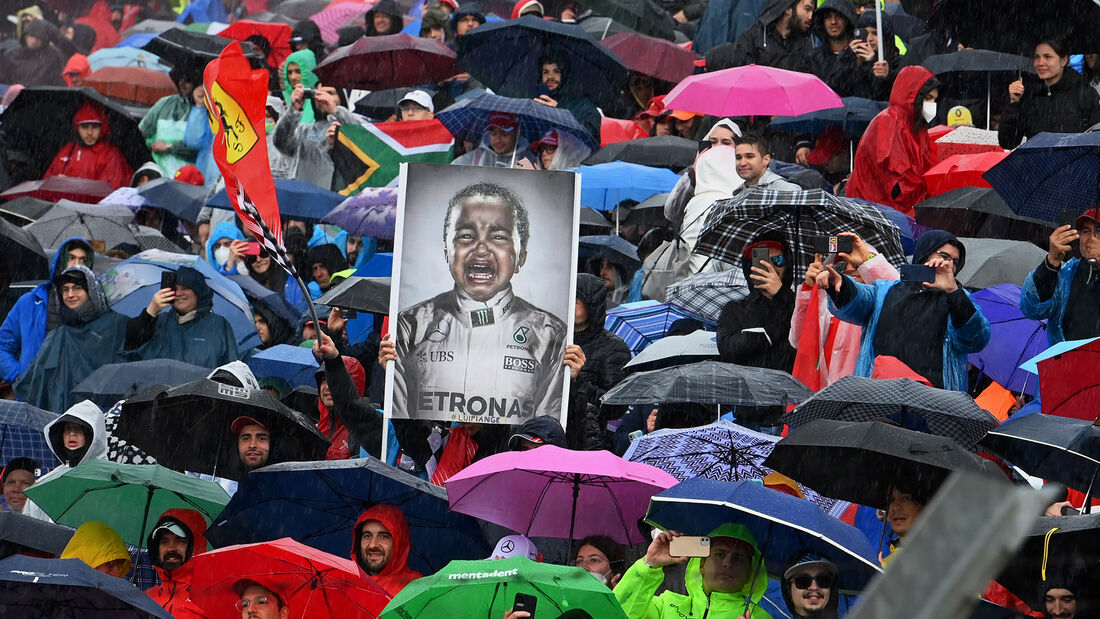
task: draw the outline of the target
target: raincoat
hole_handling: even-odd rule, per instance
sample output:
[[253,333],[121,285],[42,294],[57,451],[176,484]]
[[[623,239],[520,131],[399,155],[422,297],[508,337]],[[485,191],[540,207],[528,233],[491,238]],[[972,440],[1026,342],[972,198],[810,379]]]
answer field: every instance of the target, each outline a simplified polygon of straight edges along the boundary
[[601,140],[601,128],[602,118],[600,112],[591,100],[575,91],[567,91],[567,85],[571,77],[570,65],[567,59],[563,57],[557,57],[552,60],[561,68],[561,82],[558,88],[549,92],[549,96],[555,100],[558,108],[568,110],[582,127],[594,138],[598,144]]
[[[59,476],[74,467],[94,459],[106,459],[108,452],[107,434],[103,410],[90,401],[84,400],[73,405],[57,418],[45,426],[43,430],[49,448],[61,464],[39,479],[36,483],[50,480]],[[76,423],[86,429],[86,441],[85,448],[73,451],[64,447],[63,436],[65,423]],[[24,515],[46,521],[52,520],[28,497],[24,509]]]
[[1100,122],[1100,96],[1077,71],[1067,66],[1058,82],[1048,87],[1041,79],[1029,74],[1023,74],[1025,92],[1018,103],[1006,102],[999,127],[998,140],[1003,148],[1012,149],[1019,145],[1024,138],[1030,138],[1042,132],[1069,133],[1081,133]]
[[313,264],[321,263],[328,272],[330,277],[329,282],[323,290],[316,281],[309,282],[308,287],[312,298],[316,299],[333,285],[332,278],[335,274],[348,268],[346,259],[340,245],[329,243],[321,243],[310,248],[304,268],[307,272],[311,272]]
[[122,574],[129,573],[132,564],[128,549],[119,535],[107,525],[101,522],[93,521],[88,521],[77,529],[61,554],[60,559],[79,559],[94,569],[104,564],[119,560],[126,560]]
[[184,97],[177,93],[160,98],[149,110],[138,125],[140,131],[146,139],[146,144],[151,147],[154,142],[162,141],[171,145],[171,150],[163,153],[152,152],[153,159],[162,168],[167,178],[174,178],[176,171],[183,166],[197,163],[197,153],[186,146],[185,140],[186,130],[189,116],[194,105],[190,96]]
[[196,166],[202,174],[205,187],[211,188],[218,184],[221,174],[212,153],[212,147],[214,140],[214,135],[210,129],[208,113],[205,108],[196,106],[191,108],[188,117],[184,135],[184,142],[188,148],[197,153]]
[[840,73],[850,71],[852,67],[846,66],[842,60],[846,52],[851,53],[846,44],[839,53],[832,50],[824,24],[824,18],[827,11],[833,11],[842,16],[846,23],[840,38],[846,41],[850,40],[856,27],[858,18],[851,0],[826,0],[814,10],[811,23],[811,32],[821,40],[822,44],[814,48],[809,56],[812,72],[835,91]]
[[1028,318],[1034,320],[1046,319],[1048,340],[1050,346],[1066,340],[1063,328],[1063,320],[1070,297],[1073,280],[1080,265],[1080,259],[1072,258],[1061,267],[1058,274],[1054,294],[1046,300],[1042,300],[1034,280],[1036,272],[1047,267],[1041,264],[1027,276],[1023,285],[1019,302],[1020,311]]
[[741,590],[735,593],[705,593],[702,572],[702,558],[693,558],[687,562],[685,581],[687,596],[666,590],[658,596],[654,595],[664,580],[664,570],[660,568],[649,568],[641,558],[628,569],[614,590],[615,597],[622,606],[628,619],[702,619],[707,617],[737,619],[747,611],[747,599],[753,603],[750,619],[770,619],[770,615],[758,605],[767,590],[768,578],[763,558],[751,533],[744,525],[725,524],[712,531],[708,537],[726,537],[748,542],[753,548],[752,564],[756,569]]
[[[43,178],[58,176],[76,177],[107,182],[114,190],[129,185],[133,172],[132,168],[119,149],[110,142],[110,125],[106,114],[98,104],[88,101],[83,104],[73,116],[72,123],[75,136],[74,140],[62,147],[55,156],[51,164],[44,174]],[[79,124],[97,120],[101,125],[101,136],[93,146],[86,146],[77,132]]]
[[315,115],[315,121],[311,123],[301,123],[302,112],[289,109],[279,119],[274,132],[273,143],[278,151],[292,160],[293,178],[324,188],[331,188],[334,168],[330,155],[330,148],[326,139],[326,133],[332,122],[338,122],[344,125],[364,124],[366,120],[343,107],[338,107],[334,113],[326,116]]
[[[282,67],[283,97],[288,109],[291,103],[291,96],[294,90],[288,79],[287,71],[290,64],[297,64],[301,72],[301,83],[305,89],[314,89],[319,81],[313,71],[317,63],[315,55],[309,48],[293,52],[288,56]],[[300,122],[306,124],[312,123],[316,120],[311,99],[306,99],[303,104]]]
[[[243,241],[245,238],[243,234],[232,222],[225,221],[216,225],[208,238],[205,246],[207,261],[218,273],[225,275],[232,275],[241,274],[244,269],[243,261],[234,266],[231,270],[226,270],[224,264],[220,264],[216,261],[214,253],[214,245],[221,240],[227,238],[238,241]],[[278,268],[276,264],[271,266]]]
[[[82,80],[88,76],[91,72],[90,64],[85,55],[77,53],[71,56],[68,60],[63,69],[63,78],[67,86],[71,87],[78,87],[77,80]],[[76,74],[75,78],[70,74]]]
[[459,165],[512,168],[520,161],[525,159],[534,166],[535,159],[530,151],[528,141],[521,135],[517,136],[514,150],[499,156],[491,147],[488,131],[485,132],[477,148],[458,157],[453,161],[451,165]]
[[102,365],[130,361],[132,356],[122,352],[128,319],[108,307],[102,287],[90,269],[80,265],[66,268],[61,275],[81,274],[87,281],[88,299],[78,310],[70,310],[59,302],[58,315],[61,324],[47,335],[35,359],[15,384],[15,391],[18,398],[42,409],[57,412],[67,409],[77,401],[71,390],[81,381]]
[[[55,29],[43,19],[33,19],[20,29],[20,46],[5,53],[0,64],[0,84],[21,84],[26,87],[45,86],[65,86],[62,74],[66,61],[66,55],[49,43]],[[29,34],[41,40],[41,46],[32,50],[26,46],[26,38]]]
[[71,237],[62,243],[51,264],[50,271],[50,281],[41,284],[19,298],[0,326],[0,379],[13,384],[27,370],[41,348],[48,331],[56,328],[58,299],[53,287],[53,277],[65,270],[68,250],[73,243],[83,246],[89,257],[89,265],[94,257],[92,247],[83,238]]
[[[408,558],[411,546],[408,521],[399,508],[393,505],[379,503],[362,512],[354,528],[351,558],[359,568],[361,576],[365,579],[372,579],[392,596],[396,596],[408,583],[422,576],[420,573],[408,567]],[[359,556],[359,542],[363,524],[370,520],[376,520],[389,530],[393,540],[393,553],[389,562],[377,576],[370,577],[363,568]]]
[[758,21],[739,35],[734,43],[726,43],[710,49],[705,55],[707,71],[711,71],[753,64],[778,68],[807,73],[811,73],[810,59],[814,46],[813,37],[808,33],[792,33],[786,37],[781,36],[774,25],[786,10],[794,4],[794,0],[766,0],[761,10]]
[[[364,395],[366,386],[366,372],[361,363],[353,357],[342,356],[337,359],[325,360],[325,368],[319,369],[315,375],[319,392],[321,380],[328,380],[328,387],[333,394],[334,406],[331,412],[319,397],[317,405],[320,415],[317,427],[330,441],[330,446],[326,453],[325,460],[346,459],[359,454],[359,446],[357,441],[352,441],[348,429],[344,423],[347,408],[355,406]],[[365,403],[373,415],[369,415],[365,424],[354,424],[358,426],[367,426],[366,433],[376,444],[370,444],[368,450],[376,457],[380,457],[381,417],[368,402]],[[338,376],[339,370],[336,366],[341,360],[345,370],[345,376]],[[335,392],[340,389],[340,397],[338,401]],[[356,416],[347,421],[351,425]],[[332,378],[327,377],[331,370]],[[356,432],[357,437],[364,433]]]
[[[694,195],[684,208],[683,219],[678,236],[687,248],[694,248],[710,211],[716,201],[731,198],[735,190],[742,186],[744,181],[736,174],[735,148],[725,146],[716,146],[700,155],[695,164],[695,177],[696,181]],[[692,253],[689,263],[690,274],[700,273],[706,266],[709,273],[721,270],[719,262],[704,254]]]
[[[202,515],[197,511],[189,509],[170,509],[162,514],[154,529],[167,519],[171,519],[188,533],[188,550],[183,565],[170,572],[154,564],[154,568],[163,583],[145,592],[157,603],[177,619],[206,619],[208,616],[203,609],[190,599],[191,586],[193,573],[191,559],[207,550],[207,542],[204,535],[207,525]],[[150,534],[147,546],[152,556],[159,552],[154,534]]]
[[919,128],[914,129],[919,97],[927,82],[935,76],[924,67],[912,66],[903,69],[898,76],[891,91],[888,108],[874,118],[860,142],[855,155],[854,166],[846,191],[846,195],[890,206],[910,216],[914,215],[914,205],[929,197],[923,174],[934,164],[927,128],[922,122]]

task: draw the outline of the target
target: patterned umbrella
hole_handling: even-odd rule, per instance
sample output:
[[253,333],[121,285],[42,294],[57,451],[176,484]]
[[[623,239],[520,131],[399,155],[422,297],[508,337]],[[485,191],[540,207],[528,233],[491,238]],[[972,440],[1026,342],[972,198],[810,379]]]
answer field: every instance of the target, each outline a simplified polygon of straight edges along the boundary
[[679,308],[651,300],[632,303],[624,304],[608,311],[605,321],[605,328],[625,341],[633,354],[639,353],[650,344],[664,337],[673,321],[685,318],[691,318],[714,325],[709,319],[691,314]]
[[351,235],[393,240],[396,224],[397,188],[381,187],[379,188],[366,188],[358,194],[346,199],[322,218],[320,222],[336,225],[347,231]]
[[1100,191],[1097,179],[1100,174],[1100,133],[1042,133],[1029,139],[983,176],[1016,214],[1057,222],[1063,209],[1076,209],[1079,213],[1097,204]]
[[5,464],[13,458],[23,456],[32,458],[41,465],[41,474],[45,473],[57,466],[58,461],[51,450],[43,433],[45,425],[57,418],[57,414],[42,410],[23,402],[0,400],[0,456]]
[[667,287],[665,298],[666,302],[679,307],[693,314],[705,317],[716,323],[724,306],[729,302],[741,299],[747,296],[749,292],[744,273],[739,269],[714,273],[701,273],[687,277]]
[[491,112],[497,111],[515,114],[523,137],[532,142],[539,140],[546,132],[555,129],[569,133],[581,141],[592,150],[598,150],[599,144],[577,121],[571,113],[563,108],[555,108],[537,103],[530,99],[505,97],[492,94],[484,94],[470,101],[449,107],[436,116],[456,138],[468,140],[477,143],[484,133]]
[[641,404],[671,402],[711,403],[729,405],[763,406],[786,405],[802,401],[813,394],[807,387],[788,373],[772,369],[749,367],[714,361],[705,361],[671,368],[634,373],[628,376],[603,395],[603,404]]

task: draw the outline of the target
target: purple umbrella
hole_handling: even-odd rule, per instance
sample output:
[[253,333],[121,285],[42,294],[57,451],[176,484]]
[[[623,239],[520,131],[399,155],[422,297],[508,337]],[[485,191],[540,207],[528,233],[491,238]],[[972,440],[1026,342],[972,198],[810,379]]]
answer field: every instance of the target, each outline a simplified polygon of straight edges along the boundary
[[1032,393],[1036,392],[1037,381],[1035,376],[1019,368],[1022,363],[1045,350],[1048,345],[1046,321],[1037,321],[1025,318],[1019,308],[1021,287],[1014,284],[1000,284],[974,293],[971,298],[991,324],[991,337],[988,345],[980,352],[969,355],[969,362],[1010,391]]
[[345,200],[321,219],[321,222],[338,226],[347,231],[350,235],[386,239],[394,239],[397,196],[397,188],[381,187],[379,188],[369,188],[356,195]]
[[671,475],[650,465],[627,461],[606,451],[575,451],[547,445],[533,450],[501,453],[474,463],[445,482],[451,510],[503,526],[528,536],[576,539],[594,535],[606,535],[619,542],[634,545],[646,541],[636,523],[644,516],[653,495],[678,483]]

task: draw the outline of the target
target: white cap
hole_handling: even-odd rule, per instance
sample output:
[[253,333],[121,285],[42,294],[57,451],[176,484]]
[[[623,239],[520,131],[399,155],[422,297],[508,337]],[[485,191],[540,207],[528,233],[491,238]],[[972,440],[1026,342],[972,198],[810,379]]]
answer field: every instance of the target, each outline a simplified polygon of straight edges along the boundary
[[539,551],[532,541],[523,535],[508,535],[499,540],[493,552],[486,560],[494,560],[518,557],[525,557],[534,561],[538,561]]
[[401,102],[409,101],[413,102],[429,111],[434,113],[434,105],[431,96],[423,90],[414,90],[407,93],[399,102],[399,106]]

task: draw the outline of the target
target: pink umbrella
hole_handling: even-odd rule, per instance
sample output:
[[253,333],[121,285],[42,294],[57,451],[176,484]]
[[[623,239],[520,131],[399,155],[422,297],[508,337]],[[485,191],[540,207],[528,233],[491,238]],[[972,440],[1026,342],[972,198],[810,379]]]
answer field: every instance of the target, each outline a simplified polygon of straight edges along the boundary
[[363,16],[374,4],[357,1],[332,3],[328,7],[309,18],[317,24],[321,32],[322,38],[327,44],[334,44],[339,40],[338,29],[344,26],[351,18]]
[[750,116],[797,115],[824,109],[844,107],[841,98],[815,75],[756,65],[749,65],[686,77],[665,96],[664,103],[667,109],[683,110],[717,116]]
[[627,461],[607,451],[575,451],[548,445],[530,451],[501,453],[474,463],[445,482],[451,509],[500,525],[529,536],[559,538],[572,540],[593,535],[606,535],[619,542],[633,545],[646,541],[636,523],[644,516],[653,495],[678,483],[674,477],[650,465]]

